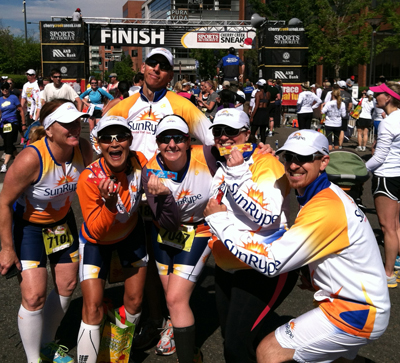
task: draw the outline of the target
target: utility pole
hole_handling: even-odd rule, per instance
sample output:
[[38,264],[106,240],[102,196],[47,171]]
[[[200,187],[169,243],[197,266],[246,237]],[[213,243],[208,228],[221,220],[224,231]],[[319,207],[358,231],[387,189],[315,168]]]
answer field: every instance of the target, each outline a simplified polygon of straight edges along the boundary
[[24,14],[24,20],[25,36],[25,43],[27,43],[27,27],[26,10],[26,1],[24,0],[23,3],[23,10],[22,10]]

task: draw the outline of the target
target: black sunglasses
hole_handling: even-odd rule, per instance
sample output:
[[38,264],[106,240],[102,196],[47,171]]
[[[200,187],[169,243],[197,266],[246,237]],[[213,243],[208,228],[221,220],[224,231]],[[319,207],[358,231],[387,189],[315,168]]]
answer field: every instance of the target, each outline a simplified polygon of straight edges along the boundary
[[160,70],[163,71],[170,71],[172,68],[169,62],[165,62],[159,61],[153,58],[150,58],[145,60],[145,64],[146,64],[151,67],[154,68],[159,64]]
[[174,140],[174,143],[177,144],[186,142],[189,138],[188,136],[184,135],[166,135],[162,136],[158,136],[157,139],[158,143],[169,144],[171,140]]
[[238,136],[241,132],[248,130],[245,128],[238,129],[227,126],[223,126],[225,127],[214,127],[212,128],[212,132],[214,137],[221,137],[223,134],[227,136],[228,137],[234,137]]
[[31,74],[27,73],[26,75],[29,76],[34,76],[36,74]]
[[288,152],[286,152],[283,156],[284,161],[289,163],[293,162],[294,158],[300,164],[308,163],[313,161],[317,159],[321,159],[323,156],[323,155],[318,153],[309,155],[301,155]]
[[131,137],[131,134],[125,133],[120,133],[122,134],[108,135],[100,135],[99,137],[99,141],[106,144],[111,144],[114,140],[119,143],[126,141]]
[[59,78],[58,79],[62,78],[62,76],[52,76],[52,78],[57,78],[55,79]]

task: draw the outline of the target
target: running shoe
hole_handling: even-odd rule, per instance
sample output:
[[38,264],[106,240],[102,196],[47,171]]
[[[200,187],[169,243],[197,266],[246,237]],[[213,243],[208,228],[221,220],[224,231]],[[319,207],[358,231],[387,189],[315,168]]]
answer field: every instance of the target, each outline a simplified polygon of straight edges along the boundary
[[67,355],[68,351],[68,348],[62,345],[59,345],[54,342],[51,342],[46,345],[40,352],[40,356],[43,362],[60,363],[74,363],[74,359]]
[[273,136],[272,130],[271,132],[270,130],[268,136],[271,137]]
[[394,274],[396,277],[396,281],[399,282],[400,282],[400,271],[395,271]]
[[387,279],[387,284],[388,288],[396,288],[398,286],[397,281],[397,276],[398,275],[394,274],[393,275],[389,277],[387,276],[386,275]]
[[400,270],[400,256],[397,256],[396,259],[394,267],[395,270]]
[[7,165],[5,164],[3,164],[0,170],[0,173],[6,173],[7,171]]
[[152,344],[155,340],[159,338],[160,334],[160,326],[164,326],[165,322],[165,318],[159,323],[151,319],[149,319],[143,323],[141,328],[138,334],[133,338],[132,345],[132,349],[142,349]]
[[362,151],[362,146],[357,146],[355,150],[356,151]]
[[155,352],[158,355],[162,355],[166,356],[174,354],[176,350],[173,332],[173,329],[172,324],[170,319],[168,319],[164,324],[162,332],[160,333],[161,337],[156,347]]

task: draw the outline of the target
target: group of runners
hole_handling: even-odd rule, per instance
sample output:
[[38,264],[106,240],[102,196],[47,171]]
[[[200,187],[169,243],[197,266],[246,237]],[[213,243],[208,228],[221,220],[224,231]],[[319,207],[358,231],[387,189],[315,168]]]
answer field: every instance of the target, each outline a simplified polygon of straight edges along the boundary
[[[165,89],[173,77],[174,58],[167,49],[155,48],[147,56],[141,68],[145,82],[138,92],[120,101],[101,118],[91,132],[91,144],[80,136],[82,118],[89,118],[69,100],[56,99],[45,103],[39,113],[45,136],[22,151],[7,172],[0,198],[0,271],[3,276],[14,266],[21,271],[19,278],[22,300],[18,315],[18,325],[28,362],[74,362],[64,348],[55,343],[56,331],[68,307],[79,276],[83,298],[82,320],[77,340],[77,362],[96,363],[100,345],[104,287],[113,252],[117,252],[124,272],[125,288],[122,307],[117,310],[130,322],[141,327],[142,302],[144,294],[157,295],[156,283],[150,269],[154,263],[159,274],[170,318],[160,324],[165,329],[156,349],[161,355],[176,352],[180,363],[202,362],[201,350],[195,346],[195,317],[189,305],[190,296],[209,256],[213,254],[215,261],[216,302],[224,341],[224,357],[227,362],[329,362],[341,357],[354,359],[360,347],[380,337],[387,327],[390,314],[390,304],[384,269],[374,234],[366,217],[350,197],[327,179],[325,170],[329,162],[329,142],[320,132],[305,129],[293,132],[278,153],[283,153],[283,164],[272,153],[272,149],[263,144],[250,144],[251,128],[249,115],[235,108],[224,108],[215,113],[212,123],[191,101]],[[291,291],[296,282],[299,269],[308,266],[309,272],[301,276],[313,291],[318,307],[299,317],[291,320],[265,337],[261,335],[271,313]],[[384,89],[379,88],[377,99],[383,108],[396,107],[400,91],[389,86]],[[300,210],[292,227],[288,226],[290,188],[296,189]],[[79,231],[71,207],[72,198],[78,194],[84,221]],[[139,207],[145,198],[151,210],[151,222],[143,222]],[[47,259],[49,259],[55,288],[47,295]],[[162,310],[161,299],[149,300],[156,307],[152,311]],[[191,135],[203,144],[191,146]],[[94,163],[92,147],[99,154]]]

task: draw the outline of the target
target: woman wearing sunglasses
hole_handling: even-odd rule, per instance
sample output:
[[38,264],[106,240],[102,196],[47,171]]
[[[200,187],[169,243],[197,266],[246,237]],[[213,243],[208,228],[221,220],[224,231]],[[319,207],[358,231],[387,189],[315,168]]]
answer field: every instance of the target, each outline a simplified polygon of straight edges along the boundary
[[209,152],[207,159],[204,150],[211,149],[201,145],[191,146],[188,126],[185,120],[177,115],[167,115],[159,122],[156,134],[157,145],[160,152],[150,160],[144,169],[142,176],[143,184],[149,205],[154,215],[154,224],[152,234],[152,245],[160,277],[164,290],[171,319],[165,326],[165,331],[156,349],[157,354],[168,355],[173,353],[175,344],[178,357],[180,363],[200,362],[200,354],[195,348],[195,321],[189,302],[191,295],[210,253],[208,242],[210,236],[209,229],[204,224],[203,211],[207,203],[212,179],[211,172],[207,165],[215,165],[215,160]]
[[[68,307],[77,282],[78,262],[78,232],[71,206],[72,200],[75,195],[79,175],[92,160],[92,151],[89,143],[79,137],[81,129],[81,118],[90,116],[78,111],[71,102],[64,100],[54,100],[45,104],[41,110],[40,117],[47,136],[23,149],[7,172],[0,198],[0,236],[2,248],[0,255],[0,269],[3,276],[14,264],[21,272],[19,279],[22,301],[18,314],[18,327],[28,362],[41,362],[40,358],[46,361],[68,363],[74,360],[65,354],[64,348],[54,343],[56,331]],[[49,258],[55,288],[46,298],[47,282],[46,264]]]
[[[259,250],[266,244],[276,240],[284,233],[287,224],[289,195],[290,188],[284,173],[283,165],[272,155],[262,155],[259,149],[241,153],[234,147],[248,142],[250,135],[250,124],[248,116],[242,110],[227,109],[217,112],[212,128],[217,148],[233,148],[231,153],[222,157],[219,161],[219,167],[213,179],[212,190],[214,195],[222,194],[227,191],[220,203],[212,197],[204,213],[206,220],[213,219],[211,204],[216,204],[220,209],[223,203],[227,223],[233,223],[237,228],[238,236],[247,236],[251,233],[252,238],[245,240],[247,248]],[[229,241],[220,241],[215,236],[210,244],[216,264],[215,270],[216,302],[221,325],[221,332],[224,339],[224,356],[226,362],[255,362],[255,350],[259,340],[261,327],[268,323],[268,313],[276,309],[293,288],[297,280],[297,274],[293,272],[271,279],[250,268],[229,250]],[[277,268],[277,266],[265,266],[265,268]]]
[[78,362],[95,363],[100,344],[100,326],[103,316],[103,293],[113,251],[117,251],[123,269],[125,280],[124,307],[126,318],[129,322],[137,325],[140,319],[142,298],[148,257],[145,246],[144,226],[141,217],[137,212],[141,198],[141,179],[142,167],[147,161],[141,153],[130,152],[132,136],[126,119],[118,116],[109,116],[101,118],[94,133],[102,154],[101,158],[89,165],[80,176],[77,190],[84,220],[81,230],[79,244],[80,262],[79,273],[83,298],[82,320],[78,338]]
[[208,96],[207,100],[203,101],[200,97],[197,99],[198,105],[201,109],[205,109],[205,115],[212,121],[217,111],[218,104],[217,103],[218,95],[215,91],[213,87],[212,81],[209,80],[204,83],[204,92],[209,95]]
[[375,93],[376,104],[379,108],[383,109],[387,116],[381,121],[378,131],[378,135],[375,153],[366,164],[367,169],[373,173],[372,188],[374,197],[374,201],[380,225],[384,235],[385,263],[385,270],[387,277],[387,283],[389,288],[396,288],[400,279],[400,227],[399,223],[400,207],[400,112],[400,87],[398,83],[394,82],[388,82],[369,89]]

